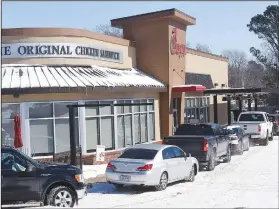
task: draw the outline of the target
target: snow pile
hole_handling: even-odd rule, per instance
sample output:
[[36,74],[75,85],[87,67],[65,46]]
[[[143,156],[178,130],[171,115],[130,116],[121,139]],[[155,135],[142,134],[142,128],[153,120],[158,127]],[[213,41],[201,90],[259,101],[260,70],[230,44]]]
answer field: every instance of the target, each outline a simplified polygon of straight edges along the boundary
[[105,173],[106,168],[107,164],[103,164],[99,165],[83,165],[83,169],[84,179],[94,178],[98,176],[104,175]]

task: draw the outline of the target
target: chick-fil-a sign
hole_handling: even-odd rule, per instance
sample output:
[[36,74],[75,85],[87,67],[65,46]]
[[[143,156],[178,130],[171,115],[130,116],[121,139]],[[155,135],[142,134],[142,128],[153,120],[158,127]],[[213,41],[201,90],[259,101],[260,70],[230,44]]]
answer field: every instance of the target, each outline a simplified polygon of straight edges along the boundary
[[179,44],[177,41],[177,36],[178,30],[177,28],[173,28],[172,31],[172,33],[170,41],[170,51],[172,55],[175,55],[182,56],[186,55],[186,45],[184,44]]

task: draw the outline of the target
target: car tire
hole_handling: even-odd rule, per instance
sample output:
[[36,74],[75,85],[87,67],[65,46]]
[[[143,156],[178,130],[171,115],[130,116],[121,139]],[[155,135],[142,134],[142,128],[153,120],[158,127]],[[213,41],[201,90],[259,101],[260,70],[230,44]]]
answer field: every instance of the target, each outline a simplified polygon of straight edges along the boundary
[[245,151],[249,151],[250,147],[250,140],[248,138],[247,147]]
[[63,186],[59,186],[52,189],[51,190],[47,196],[47,204],[51,206],[60,207],[74,207],[76,200],[76,198],[73,191],[69,187]]
[[195,169],[194,164],[191,169],[190,173],[187,179],[187,181],[192,182],[196,181],[195,180]]
[[161,191],[166,189],[167,188],[168,180],[168,176],[167,172],[163,172],[160,178],[159,185],[155,186],[155,188],[157,191]]
[[272,131],[271,136],[269,139],[269,141],[273,141],[274,134],[273,133]]
[[266,137],[265,141],[260,143],[260,145],[265,146],[267,146],[269,143],[269,134],[268,131]]
[[244,144],[242,139],[241,141],[240,150],[239,151],[239,155],[243,155],[244,151]]
[[207,170],[209,171],[213,171],[215,169],[216,163],[216,152],[217,151],[213,150],[210,156],[208,163]]
[[227,153],[225,158],[223,162],[225,163],[229,163],[231,160],[231,146],[229,145],[227,149]]
[[118,189],[123,188],[124,185],[122,184],[113,183],[114,187]]

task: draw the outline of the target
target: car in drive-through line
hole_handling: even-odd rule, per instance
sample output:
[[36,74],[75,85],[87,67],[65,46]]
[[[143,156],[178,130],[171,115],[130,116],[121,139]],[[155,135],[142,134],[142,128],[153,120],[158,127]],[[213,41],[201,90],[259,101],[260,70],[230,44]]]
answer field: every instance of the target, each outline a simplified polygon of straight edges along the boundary
[[222,128],[219,124],[209,123],[198,123],[194,124],[181,124],[176,130],[175,135],[166,137],[163,140],[163,144],[174,145],[179,147],[187,153],[189,153],[198,160],[200,167],[206,167],[210,171],[214,170],[217,163],[217,161],[221,160],[227,163],[231,161],[231,142],[230,138],[227,134],[225,129]]
[[157,191],[165,190],[168,184],[174,182],[182,180],[193,182],[194,181],[199,169],[198,161],[190,155],[186,153],[176,146],[157,144],[141,144],[128,148],[117,158],[109,162],[106,169],[106,176],[107,182],[114,185],[118,188],[122,187],[125,185],[150,186],[154,186]]
[[77,167],[66,164],[57,164],[39,163],[23,153],[11,147],[1,147],[1,201],[2,205],[7,204],[14,204],[32,202],[38,202],[42,205],[48,205],[60,207],[72,207],[77,204],[79,199],[83,198],[87,194],[82,171]]
[[271,122],[273,122],[273,132],[274,136],[278,136],[279,134],[279,115],[273,114],[268,114],[268,117]]
[[249,140],[249,135],[245,133],[245,132],[240,126],[236,125],[231,125],[226,127],[227,131],[228,134],[231,140],[231,145],[232,153],[237,153],[241,155],[242,155],[244,151],[249,151],[250,145]]
[[251,140],[256,144],[267,146],[269,142],[273,140],[273,124],[269,119],[266,112],[254,111],[250,111],[246,112],[241,112],[236,123],[235,124],[240,126],[245,132],[245,133],[249,134]]

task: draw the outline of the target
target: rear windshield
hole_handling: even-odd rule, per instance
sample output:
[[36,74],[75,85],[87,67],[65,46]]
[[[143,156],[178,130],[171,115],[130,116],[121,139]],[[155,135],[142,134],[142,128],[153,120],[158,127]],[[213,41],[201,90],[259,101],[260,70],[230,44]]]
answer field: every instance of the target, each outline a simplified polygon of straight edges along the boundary
[[178,127],[175,133],[175,135],[208,135],[214,135],[213,129],[212,129],[210,125],[202,124],[197,125],[189,124],[183,124]]
[[240,121],[245,121],[260,122],[265,121],[263,115],[264,114],[241,114],[239,120]]
[[158,151],[159,150],[148,149],[144,149],[130,148],[132,149],[127,149],[119,158],[137,159],[149,160],[153,160],[155,157]]
[[238,132],[238,128],[228,128],[230,129],[226,129],[228,130],[228,134],[237,134]]

